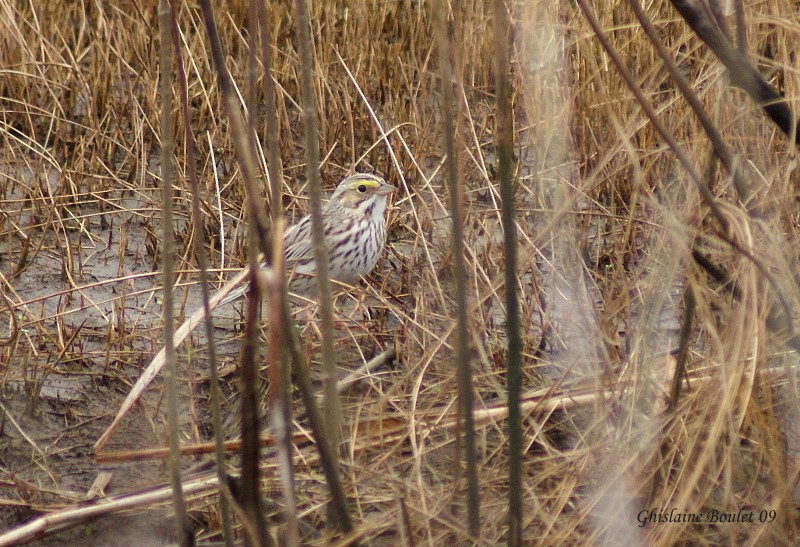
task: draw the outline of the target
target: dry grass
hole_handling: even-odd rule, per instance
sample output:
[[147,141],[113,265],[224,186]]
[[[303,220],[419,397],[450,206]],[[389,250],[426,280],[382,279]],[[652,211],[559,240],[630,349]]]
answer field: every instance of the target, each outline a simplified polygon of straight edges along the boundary
[[[779,293],[797,316],[797,152],[747,97],[730,86],[720,65],[668,5],[651,6],[649,13],[730,147],[744,164],[762,216],[754,218],[739,204],[727,173],[713,166],[707,138],[624,2],[596,3],[599,19],[657,111],[708,182],[729,226],[727,235],[754,258],[730,248],[690,181],[607,59],[577,8],[568,3],[513,3],[513,70],[520,240],[519,282],[526,390],[538,391],[525,416],[524,537],[541,544],[796,544],[799,458],[797,358],[765,320]],[[2,312],[0,384],[5,441],[0,446],[0,522],[6,528],[81,499],[98,473],[90,450],[139,372],[161,345],[157,268],[160,248],[156,3],[33,3],[0,0],[1,206],[0,254],[3,292],[15,309]],[[398,356],[394,368],[379,370],[346,392],[343,402],[349,455],[341,465],[360,540],[366,543],[467,544],[463,477],[456,457],[453,281],[442,160],[439,95],[430,7],[426,2],[313,2],[312,17],[323,178],[328,189],[352,169],[379,171],[401,190],[390,214],[390,248],[363,289],[338,298],[337,346],[341,367],[351,370],[393,345]],[[463,151],[470,331],[478,409],[503,407],[505,346],[499,196],[494,180],[492,24],[483,2],[464,10],[453,38],[460,53]],[[221,277],[245,262],[246,229],[241,186],[198,12],[183,5],[180,14],[206,216],[191,219],[188,185],[179,177],[175,207],[181,314],[198,306],[190,238],[203,237]],[[289,1],[269,5],[285,181],[284,206],[290,221],[306,213],[297,56]],[[800,33],[792,1],[771,0],[746,7],[750,52],[770,81],[792,99],[800,86],[794,46]],[[503,542],[507,528],[506,434],[502,414],[479,422],[482,545]],[[323,543],[327,493],[312,447],[298,435],[295,456],[302,543]],[[202,339],[184,346],[184,443],[209,440],[207,377]],[[165,446],[161,386],[151,386],[148,398],[111,442],[110,451]],[[216,13],[232,76],[243,89],[246,78],[246,4]],[[674,414],[664,410],[687,292],[696,302],[684,393]],[[753,512],[755,522],[728,524],[638,523],[640,510],[671,511],[683,513]],[[167,479],[161,464],[114,465],[108,493],[134,491]],[[220,531],[214,488],[189,500],[202,539]],[[736,297],[692,262],[692,248],[701,249],[736,282]],[[263,462],[273,525],[280,531],[280,487],[269,450]],[[226,408],[230,439],[237,435],[235,377],[228,375]],[[224,310],[216,322],[227,344],[236,318]],[[319,340],[307,325],[303,334],[308,356],[318,356]],[[186,173],[182,131],[178,124],[176,158],[179,173]],[[372,112],[386,133],[400,167],[394,165]],[[222,345],[229,365],[236,362],[236,344]]]

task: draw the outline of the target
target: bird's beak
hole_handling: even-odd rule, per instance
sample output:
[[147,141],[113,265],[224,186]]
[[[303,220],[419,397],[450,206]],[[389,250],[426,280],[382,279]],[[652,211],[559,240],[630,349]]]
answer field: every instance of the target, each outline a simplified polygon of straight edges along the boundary
[[375,192],[378,196],[386,196],[396,191],[395,187],[382,181],[380,185]]

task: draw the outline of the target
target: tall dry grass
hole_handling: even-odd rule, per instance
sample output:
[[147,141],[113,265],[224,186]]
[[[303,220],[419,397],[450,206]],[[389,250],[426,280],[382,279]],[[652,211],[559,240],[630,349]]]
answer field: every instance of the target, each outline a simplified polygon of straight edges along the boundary
[[[724,222],[714,215],[619,75],[576,4],[510,2],[516,186],[523,369],[522,537],[541,544],[796,544],[798,412],[795,353],[768,319],[774,306],[796,317],[796,150],[744,94],[731,86],[721,65],[667,4],[648,4],[647,12],[714,123],[745,169],[758,216],[741,203],[728,173],[711,158],[711,144],[625,2],[593,3],[599,22],[657,113],[710,189]],[[35,510],[71,503],[96,477],[91,454],[74,447],[91,445],[143,365],[162,344],[157,274],[161,251],[157,13],[155,3],[28,3],[0,0],[0,134],[3,139],[0,248],[3,291],[15,309],[2,315],[9,343],[0,348],[5,428],[3,499],[21,503],[13,512],[6,503],[1,522],[8,528],[35,515]],[[336,348],[341,369],[350,370],[393,346],[396,366],[375,371],[342,393],[345,457],[340,461],[356,531],[344,541],[426,543],[467,542],[464,478],[457,476],[454,281],[443,163],[440,86],[431,10],[427,2],[312,2],[313,79],[319,118],[320,172],[328,188],[353,169],[379,171],[401,190],[390,214],[389,249],[363,289],[337,298]],[[496,176],[492,18],[487,3],[475,2],[456,12],[460,62],[459,152],[465,184],[464,236],[481,502],[480,544],[503,542],[508,530],[507,436],[504,422],[506,334],[500,196]],[[178,246],[178,313],[191,312],[198,301],[191,238],[202,238],[219,279],[245,263],[247,234],[242,186],[199,12],[181,4],[179,18],[205,215],[192,217],[181,117],[176,103],[175,233]],[[290,223],[308,212],[298,60],[290,1],[267,5],[284,177],[283,206]],[[792,1],[771,0],[745,6],[748,49],[762,73],[791,100],[797,95],[798,70],[792,47],[800,31]],[[298,433],[293,454],[302,543],[323,543],[328,495],[314,448]],[[203,340],[181,347],[185,445],[208,440],[207,387]],[[243,96],[247,74],[247,4],[214,5],[229,69]],[[165,446],[159,386],[155,387],[109,448],[110,452]],[[225,420],[235,438],[237,399],[230,363],[236,363],[232,311],[221,317]],[[640,511],[671,512],[685,514],[753,512],[755,523],[649,523],[640,527]],[[187,499],[202,540],[220,535],[218,500],[213,485]],[[165,470],[151,463],[144,477],[123,466],[102,464],[115,472],[108,493],[134,491],[166,478]],[[672,412],[666,405],[684,323],[687,368],[680,398]],[[63,402],[53,395],[54,379],[78,378],[78,394]],[[279,491],[272,451],[263,457],[265,490]],[[304,327],[306,355],[319,356],[319,337]],[[691,256],[699,252],[725,275],[714,277]],[[281,506],[269,506],[272,527],[281,534]],[[695,302],[691,322],[685,319],[687,297]],[[254,112],[262,136],[264,112]],[[41,478],[47,487],[26,488]],[[300,405],[295,420],[305,427]]]

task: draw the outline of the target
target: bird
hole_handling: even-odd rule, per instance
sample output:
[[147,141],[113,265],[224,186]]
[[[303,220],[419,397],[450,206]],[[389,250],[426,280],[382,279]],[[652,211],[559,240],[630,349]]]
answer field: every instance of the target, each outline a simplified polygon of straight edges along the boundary
[[[388,198],[396,189],[382,178],[373,174],[357,173],[341,181],[322,211],[329,262],[329,278],[337,282],[351,285],[374,268],[385,246],[387,234],[385,215]],[[286,269],[289,276],[288,292],[301,296],[313,296],[317,283],[315,276],[316,267],[311,239],[311,216],[306,216],[286,231],[284,237],[284,252]],[[139,377],[120,408],[112,424],[94,446],[97,451],[107,442],[109,436],[146,387],[163,367],[166,361],[166,346],[157,354]],[[208,302],[208,309],[212,310],[223,303],[237,301],[247,293],[248,284],[242,284],[248,272],[244,269],[215,294]],[[177,348],[206,317],[206,306],[197,309],[174,333],[173,347]]]
[[[356,173],[342,180],[322,210],[326,246],[328,251],[329,273],[330,279],[340,284],[352,285],[372,270],[378,261],[385,246],[387,232],[385,216],[388,198],[397,189],[379,176],[365,173]],[[312,242],[311,215],[307,215],[284,233],[284,257],[288,280],[288,290],[292,294],[304,297],[314,296],[317,287],[316,266]],[[221,301],[220,305],[237,301],[246,294],[249,285],[243,284],[232,291]]]

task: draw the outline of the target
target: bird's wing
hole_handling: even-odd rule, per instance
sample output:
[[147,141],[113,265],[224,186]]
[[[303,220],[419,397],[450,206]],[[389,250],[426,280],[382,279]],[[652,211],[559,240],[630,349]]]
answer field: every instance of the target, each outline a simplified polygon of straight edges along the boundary
[[313,251],[311,243],[311,219],[308,215],[289,229],[284,236],[284,252],[286,268],[289,272],[296,271],[302,273],[312,273],[314,268],[305,268],[313,262]]
[[[311,215],[305,217],[287,231],[284,237],[284,254],[287,271],[311,275],[317,273],[314,264],[314,256],[311,231]],[[327,241],[331,231],[339,228],[329,218],[336,215],[327,208],[323,208],[323,222],[326,227],[325,236]]]

